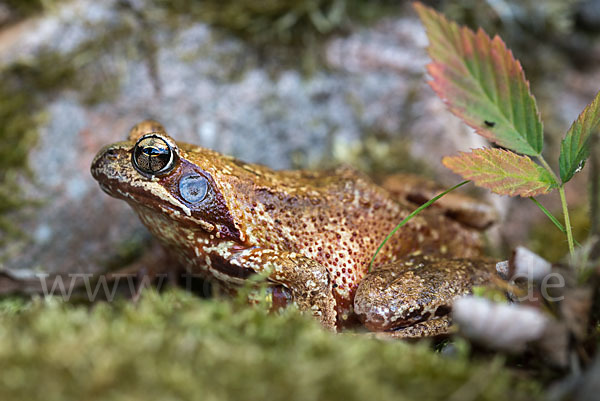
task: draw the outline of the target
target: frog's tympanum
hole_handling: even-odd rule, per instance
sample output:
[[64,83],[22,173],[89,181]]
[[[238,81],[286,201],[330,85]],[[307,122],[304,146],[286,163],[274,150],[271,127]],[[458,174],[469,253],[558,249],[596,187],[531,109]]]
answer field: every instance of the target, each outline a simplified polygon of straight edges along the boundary
[[268,280],[277,290],[272,292],[314,315],[328,328],[341,327],[357,316],[370,330],[385,331],[397,337],[414,337],[444,333],[449,329],[451,303],[455,297],[469,292],[473,286],[490,281],[494,273],[492,263],[477,261],[480,254],[479,230],[491,222],[490,208],[470,200],[473,214],[456,202],[447,202],[447,207],[433,206],[414,218],[393,236],[377,256],[373,271],[369,273],[369,263],[376,249],[397,224],[417,206],[410,200],[419,198],[419,183],[389,185],[390,191],[376,185],[368,178],[347,167],[327,172],[297,171],[276,171],[260,165],[246,163],[205,148],[174,141],[157,122],[145,121],[132,128],[128,141],[115,143],[101,150],[92,163],[91,171],[103,190],[111,196],[125,200],[137,213],[141,220],[188,271],[212,278],[227,288],[234,289],[255,273],[268,274]]

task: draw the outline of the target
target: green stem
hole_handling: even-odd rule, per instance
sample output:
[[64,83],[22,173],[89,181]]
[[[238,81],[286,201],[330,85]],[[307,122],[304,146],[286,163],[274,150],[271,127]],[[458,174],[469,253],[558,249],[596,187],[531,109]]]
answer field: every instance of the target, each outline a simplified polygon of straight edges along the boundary
[[387,236],[379,246],[376,251],[371,260],[369,267],[369,271],[370,271],[379,252],[393,235],[404,225],[415,216],[445,195],[454,190],[470,182],[468,179],[446,190],[428,201],[420,206],[411,213],[398,224]]
[[549,165],[545,160],[542,155],[536,156],[540,162],[545,169],[551,174],[558,185],[559,192],[562,206],[566,232],[570,255],[573,257],[574,253],[574,244],[572,231],[566,198],[564,189],[564,185],[557,176]]
[[536,199],[532,197],[528,198],[537,205],[542,211],[554,224],[562,233],[566,234],[566,231],[563,225],[552,215],[550,211],[549,211]]
[[559,188],[559,192],[561,200],[563,211],[565,225],[569,250],[572,259],[574,253],[574,244],[569,214],[567,204],[565,193],[563,184]]
[[[538,200],[532,197],[528,198],[537,205],[542,211],[553,223],[561,232],[565,234],[567,233],[565,228],[552,213],[545,208]],[[574,244],[577,246],[582,246],[579,242],[574,239]]]
[[558,177],[554,172],[550,166],[546,161],[542,155],[540,154],[537,158],[545,169],[551,174],[555,181],[558,186],[560,182],[560,180]]

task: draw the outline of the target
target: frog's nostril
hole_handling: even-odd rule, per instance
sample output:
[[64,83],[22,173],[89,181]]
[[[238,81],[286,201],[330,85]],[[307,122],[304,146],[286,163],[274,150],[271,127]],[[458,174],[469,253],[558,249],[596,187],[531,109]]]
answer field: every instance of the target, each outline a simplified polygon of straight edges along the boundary
[[118,158],[118,154],[116,150],[114,149],[110,149],[105,153],[104,157],[112,161],[112,160],[116,160]]
[[113,162],[119,158],[119,154],[121,150],[110,145],[101,149],[95,156],[92,162],[92,171],[101,168],[106,165]]

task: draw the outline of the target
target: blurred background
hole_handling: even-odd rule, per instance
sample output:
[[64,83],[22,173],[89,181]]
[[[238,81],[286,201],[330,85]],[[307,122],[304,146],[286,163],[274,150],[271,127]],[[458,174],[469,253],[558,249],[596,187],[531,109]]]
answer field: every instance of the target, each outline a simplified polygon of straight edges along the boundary
[[[165,0],[9,0],[0,3],[0,267],[21,278],[39,272],[98,272],[123,265],[139,256],[149,244],[149,235],[125,203],[104,195],[88,172],[91,159],[102,146],[125,138],[130,127],[146,117],[160,121],[172,137],[276,168],[328,168],[345,162],[376,176],[402,171],[419,172],[449,186],[460,180],[440,164],[442,156],[486,144],[449,112],[426,84],[426,36],[409,2],[352,0],[207,0],[203,1]],[[473,27],[481,26],[490,34],[499,34],[522,62],[545,121],[548,160],[557,160],[557,144],[572,121],[600,88],[600,0],[464,0],[426,2],[451,18]],[[488,197],[497,206],[505,221],[490,233],[490,252],[502,259],[515,244],[525,244],[554,261],[567,251],[563,237],[528,200]],[[588,227],[587,176],[582,173],[567,188],[580,238]],[[539,200],[558,214],[558,199],[543,197]]]

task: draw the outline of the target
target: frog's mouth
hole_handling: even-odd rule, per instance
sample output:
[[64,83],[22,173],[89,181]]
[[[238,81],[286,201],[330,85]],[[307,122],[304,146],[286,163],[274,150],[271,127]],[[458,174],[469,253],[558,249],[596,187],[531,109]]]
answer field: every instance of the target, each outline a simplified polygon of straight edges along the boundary
[[125,200],[133,206],[139,205],[152,206],[173,216],[192,217],[192,210],[171,194],[153,178],[144,177],[134,169],[131,163],[131,144],[127,142],[122,142],[103,148],[94,159],[91,166],[91,174],[97,181],[104,192],[113,197]]
[[114,197],[113,191],[108,187],[101,183],[99,183],[99,186],[102,191],[109,195]]

